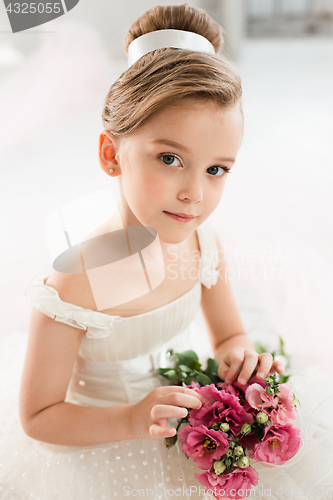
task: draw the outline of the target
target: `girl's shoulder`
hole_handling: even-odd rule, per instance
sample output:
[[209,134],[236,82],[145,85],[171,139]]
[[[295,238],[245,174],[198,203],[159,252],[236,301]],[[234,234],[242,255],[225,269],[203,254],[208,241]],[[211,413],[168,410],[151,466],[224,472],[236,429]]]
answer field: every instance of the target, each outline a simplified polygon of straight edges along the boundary
[[[54,288],[57,292],[61,300],[67,303],[86,309],[97,310],[96,305],[87,273],[85,271],[81,273],[64,273],[56,271],[52,266],[52,269],[44,283],[44,284]],[[106,220],[86,237],[91,239],[97,236],[105,234],[110,230],[111,224],[110,220]],[[83,260],[82,252],[80,247],[81,262]]]
[[26,285],[25,295],[30,297],[31,305],[47,316],[55,320],[85,331],[87,336],[91,338],[99,338],[109,336],[112,330],[113,323],[122,319],[118,316],[110,316],[97,311],[94,305],[94,300],[88,279],[86,274],[79,274],[60,273],[55,270],[49,265],[45,265],[42,270],[33,276]]
[[62,273],[53,269],[44,282],[44,284],[49,286],[56,290],[60,299],[64,302],[72,304],[85,309],[95,309],[96,305],[86,272],[73,274],[69,273]]

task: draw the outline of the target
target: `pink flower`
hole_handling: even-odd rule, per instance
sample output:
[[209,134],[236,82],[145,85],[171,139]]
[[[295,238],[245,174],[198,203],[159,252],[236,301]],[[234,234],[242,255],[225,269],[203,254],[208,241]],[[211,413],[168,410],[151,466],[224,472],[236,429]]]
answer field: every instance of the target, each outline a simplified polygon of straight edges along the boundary
[[240,403],[238,397],[223,390],[217,390],[214,384],[210,384],[202,387],[196,391],[205,397],[205,404],[198,410],[192,409],[190,413],[189,421],[192,426],[200,425],[201,424],[210,427],[215,423],[227,422],[230,426],[230,430],[236,435],[238,434],[241,428],[244,423],[253,423],[253,415],[246,412]]
[[215,423],[220,423],[220,418],[216,415],[215,410],[219,414],[226,408],[221,401],[215,401],[209,406],[203,404],[200,409],[196,410],[197,409],[191,409],[189,419],[190,424],[193,426],[203,425],[207,427],[211,427]]
[[223,390],[218,392],[222,393],[221,394],[221,398],[226,407],[219,415],[219,418],[226,421],[230,425],[230,429],[233,433],[235,435],[239,434],[241,428],[244,423],[253,423],[253,415],[245,411],[243,407],[239,402],[238,398],[232,395],[227,393]]
[[242,447],[246,449],[248,457],[250,458],[254,458],[253,452],[256,445],[260,443],[260,441],[253,431],[249,434],[244,436],[238,440],[238,444],[242,446]]
[[178,435],[179,438],[183,444],[182,449],[186,454],[194,460],[199,468],[206,470],[210,468],[215,460],[219,460],[225,453],[229,446],[229,444],[226,433],[209,429],[205,425],[200,425],[196,427],[192,427],[191,425],[186,425],[179,430]]
[[245,393],[245,397],[251,407],[264,412],[266,408],[276,407],[278,403],[278,399],[273,396],[275,395],[270,395],[265,391],[261,385],[254,383],[246,389]]
[[216,498],[220,499],[225,498],[230,498],[239,499],[249,495],[249,490],[251,490],[252,485],[257,485],[258,481],[258,474],[256,470],[249,465],[246,469],[232,468],[228,474],[215,475],[214,469],[201,473],[196,473],[195,476],[202,485],[206,486],[206,491],[211,490]]
[[[241,385],[237,380],[230,384],[226,384],[225,382],[222,382],[215,384],[225,390],[225,392],[232,394],[236,396],[240,399],[240,402],[243,406],[244,410],[248,412],[251,408],[251,407],[245,398],[246,389],[250,386],[255,383],[260,385],[265,389],[266,385],[265,381],[257,379],[255,375],[245,385]],[[226,371],[223,373],[225,374],[228,372]]]
[[270,418],[273,423],[277,425],[283,426],[294,423],[297,417],[297,413],[294,408],[293,401],[293,394],[291,388],[287,383],[279,385],[279,392],[275,394],[279,401],[277,408],[271,411]]
[[300,429],[291,425],[287,425],[283,427],[275,427],[271,425],[264,428],[264,436],[261,442],[254,446],[254,457],[256,461],[278,464],[283,464],[294,456],[299,449],[301,442],[301,436]]
[[212,384],[203,386],[199,388],[197,392],[201,394],[205,399],[204,404],[209,405],[210,405],[216,401],[221,401],[220,394],[221,390],[220,392],[213,383]]
[[274,424],[283,426],[294,422],[298,416],[295,410],[294,411],[292,392],[288,384],[281,384],[279,387],[279,392],[273,395],[269,395],[262,387],[261,385],[255,383],[248,387],[245,393],[245,397],[251,407],[264,412],[268,414],[271,420]]
[[202,386],[198,383],[193,381],[188,385],[186,385],[183,381],[182,386],[185,387],[190,388],[195,390],[201,387]]

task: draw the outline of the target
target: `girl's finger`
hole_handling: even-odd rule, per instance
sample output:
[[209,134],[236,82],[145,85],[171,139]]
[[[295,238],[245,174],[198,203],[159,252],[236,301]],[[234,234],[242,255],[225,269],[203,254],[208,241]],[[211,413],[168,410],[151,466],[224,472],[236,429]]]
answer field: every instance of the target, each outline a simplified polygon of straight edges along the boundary
[[[203,396],[198,394],[193,395],[182,392],[172,392],[159,398],[159,402],[164,405],[180,407],[185,408],[190,408],[197,409],[201,408],[202,404]],[[200,396],[200,398],[196,397]]]
[[149,428],[149,434],[154,438],[158,439],[164,437],[170,437],[175,435],[177,430],[171,427],[163,426],[153,423]]
[[183,394],[187,394],[198,399],[199,401],[203,402],[204,399],[202,395],[197,393],[195,389],[191,389],[183,386],[162,386],[158,388],[158,389],[161,396],[169,395],[169,394],[177,392]]
[[240,350],[236,351],[237,350],[233,351],[233,355],[228,358],[230,359],[225,358],[225,363],[230,362],[230,368],[227,374],[225,381],[227,383],[231,383],[235,381],[238,375],[239,374],[244,361],[244,350]]
[[166,419],[171,418],[183,418],[188,414],[188,410],[185,408],[180,407],[176,406],[160,404],[159,404],[152,406],[151,413],[151,418],[155,421],[164,418]]
[[278,372],[280,374],[284,373],[285,369],[285,365],[280,361],[274,361],[268,374],[268,375],[272,375],[276,372]]
[[258,355],[255,351],[251,350],[245,350],[245,359],[240,373],[238,378],[238,382],[243,385],[245,385],[258,365]]
[[266,378],[270,373],[270,369],[272,368],[273,360],[273,356],[269,353],[263,353],[259,355],[259,364],[257,370],[256,376],[257,378],[262,380]]

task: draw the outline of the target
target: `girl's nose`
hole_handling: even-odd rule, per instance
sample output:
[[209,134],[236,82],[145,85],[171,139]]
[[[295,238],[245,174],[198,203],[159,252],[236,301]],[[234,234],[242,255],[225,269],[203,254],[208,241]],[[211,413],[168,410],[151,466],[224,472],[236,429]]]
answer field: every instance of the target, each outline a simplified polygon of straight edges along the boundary
[[203,201],[203,193],[202,182],[199,178],[195,178],[189,179],[188,177],[184,180],[184,184],[178,194],[179,199],[185,201],[189,201],[193,203],[197,203]]

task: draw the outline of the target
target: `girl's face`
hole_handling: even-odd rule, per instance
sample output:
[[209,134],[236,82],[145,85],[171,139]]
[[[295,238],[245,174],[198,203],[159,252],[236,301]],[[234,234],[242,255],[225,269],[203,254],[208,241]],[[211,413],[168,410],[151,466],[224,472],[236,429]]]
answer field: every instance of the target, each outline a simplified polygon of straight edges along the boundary
[[[205,221],[217,206],[221,198],[228,174],[225,170],[231,170],[241,144],[243,129],[243,120],[239,102],[233,108],[225,108],[212,102],[206,102],[180,106],[168,106],[153,115],[130,135],[113,141],[116,163],[112,165],[118,178],[121,195],[120,211],[123,223],[127,225],[143,225],[152,227],[156,230],[161,241],[172,244],[177,244],[187,239],[195,229]],[[165,212],[191,215],[195,217],[188,222],[182,222],[170,216]]]

